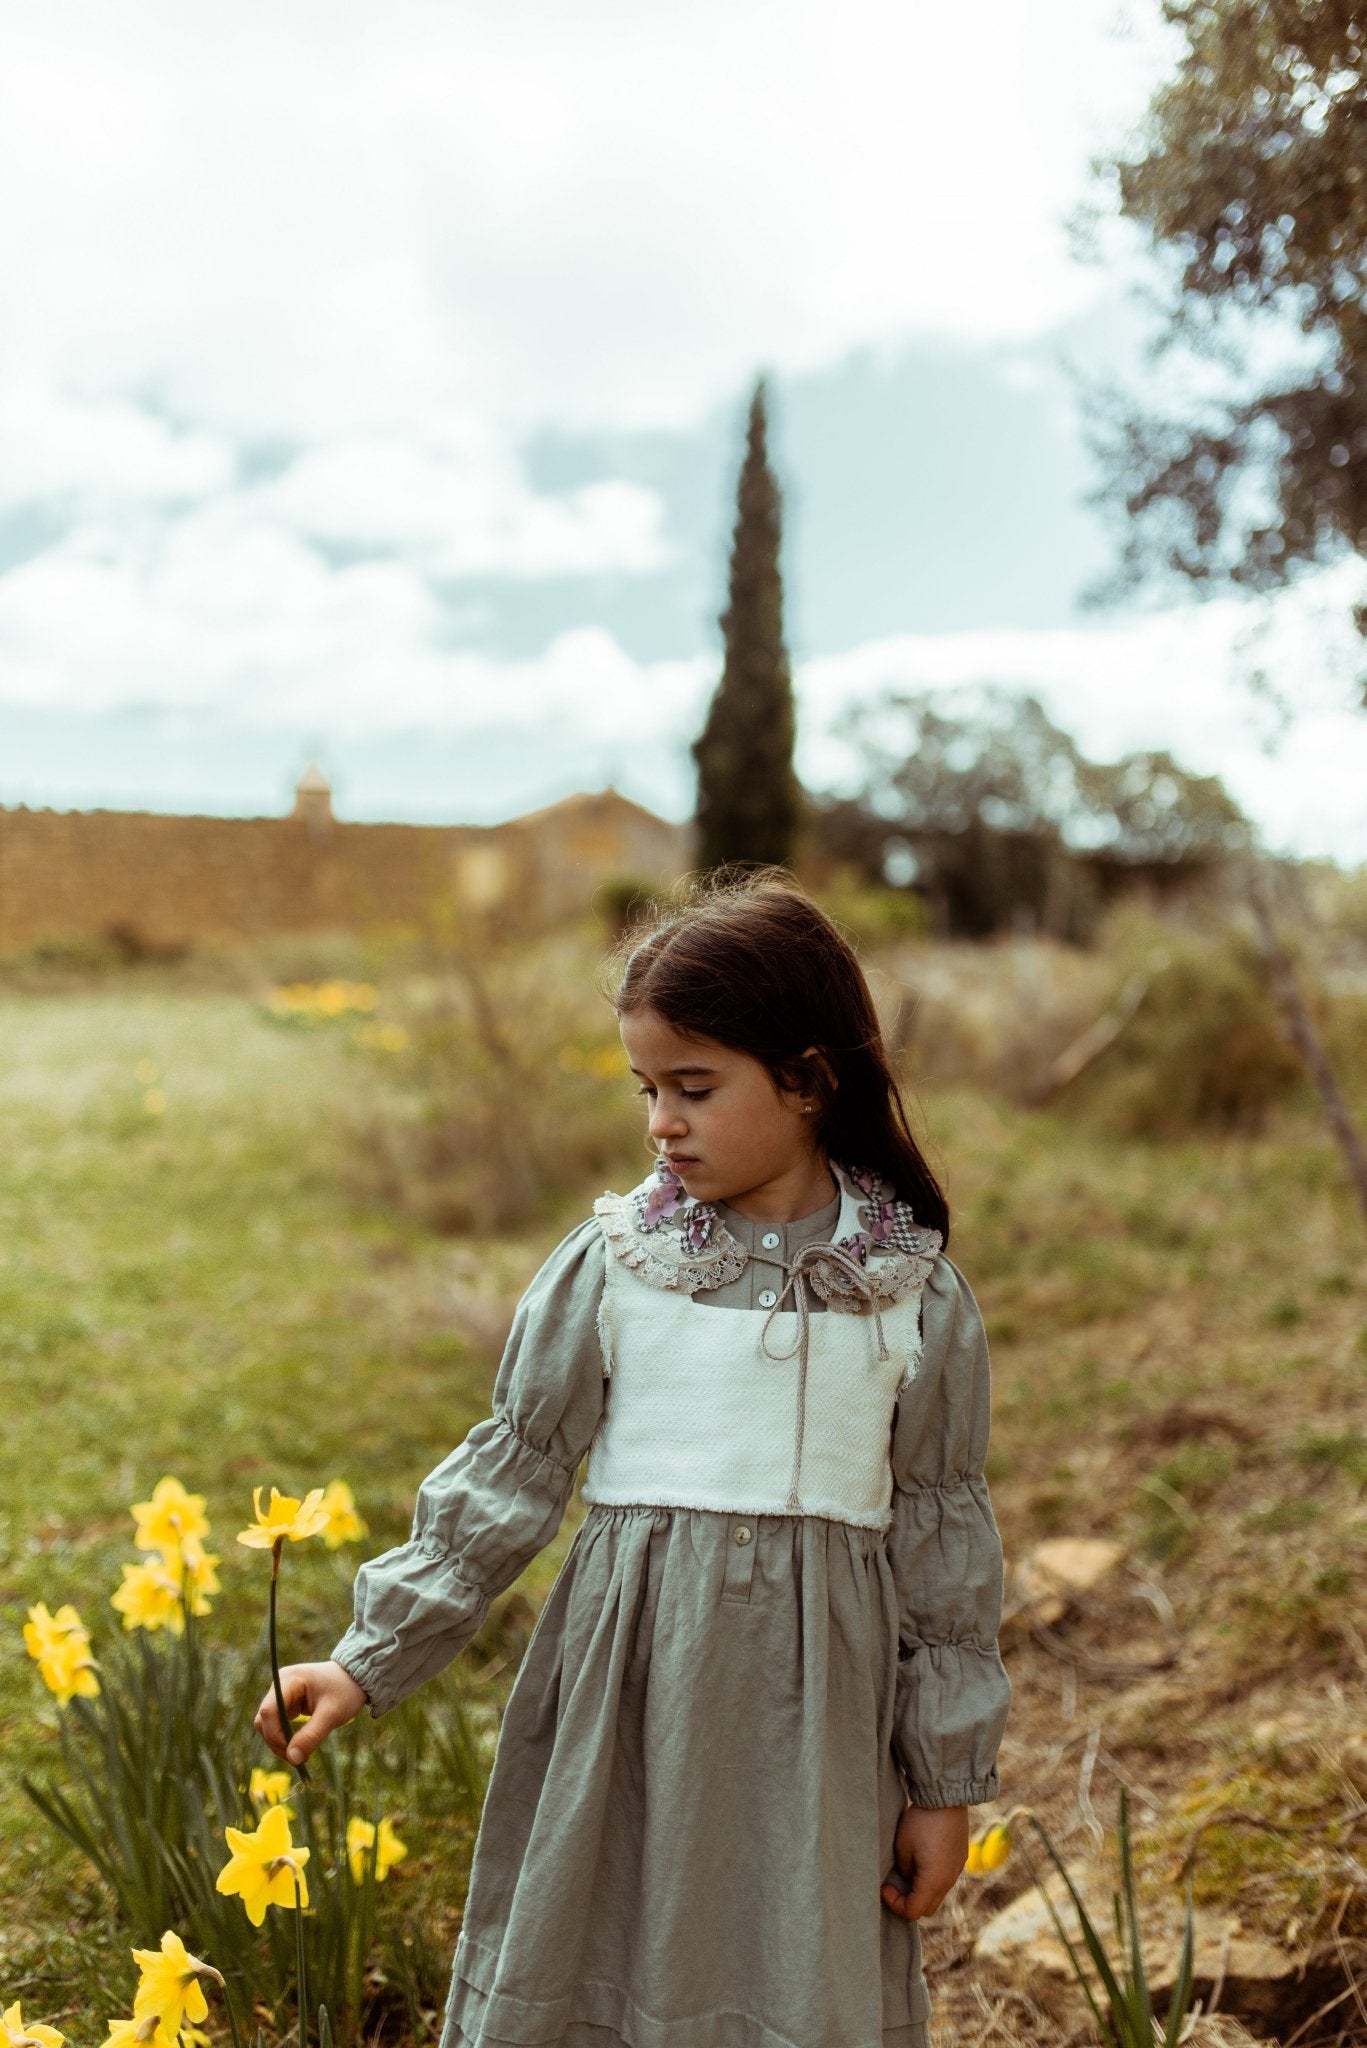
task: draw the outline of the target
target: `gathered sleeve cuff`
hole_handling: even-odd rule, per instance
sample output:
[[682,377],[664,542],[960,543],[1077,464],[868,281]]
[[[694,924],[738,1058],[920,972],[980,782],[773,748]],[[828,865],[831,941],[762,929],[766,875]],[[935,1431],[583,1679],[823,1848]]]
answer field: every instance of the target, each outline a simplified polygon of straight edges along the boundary
[[923,1350],[916,1376],[902,1391],[894,1424],[892,1519],[886,1541],[898,1597],[899,1653],[892,1746],[912,1803],[928,1808],[979,1803],[998,1796],[997,1757],[1012,1692],[997,1643],[1002,1601],[1002,1550],[983,1470],[988,1441],[990,1392],[987,1346],[981,1317],[965,1279],[941,1254],[922,1296]]
[[603,1413],[605,1368],[597,1327],[604,1280],[603,1239],[592,1219],[567,1236],[540,1269],[519,1304],[495,1382],[492,1413],[421,1483],[409,1540],[361,1566],[354,1587],[354,1622],[330,1654],[364,1689],[374,1716],[388,1711],[453,1659],[475,1636],[495,1595],[504,1590],[554,1537],[562,1521],[578,1470]]

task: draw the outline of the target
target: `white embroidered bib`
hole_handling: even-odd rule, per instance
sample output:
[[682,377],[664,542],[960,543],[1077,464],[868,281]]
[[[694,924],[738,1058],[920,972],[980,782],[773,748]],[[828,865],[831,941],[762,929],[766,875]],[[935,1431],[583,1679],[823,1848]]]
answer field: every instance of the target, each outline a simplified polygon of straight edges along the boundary
[[819,1516],[882,1530],[891,1520],[890,1430],[899,1387],[914,1374],[920,1351],[920,1294],[939,1240],[928,1232],[926,1254],[900,1271],[896,1299],[876,1291],[878,1315],[835,1306],[807,1318],[805,1370],[799,1313],[700,1306],[653,1261],[645,1271],[624,1228],[640,1208],[638,1197],[604,1196],[596,1206],[609,1245],[600,1327],[609,1382],[604,1412],[590,1448],[583,1497],[587,1504],[696,1507],[729,1513]]

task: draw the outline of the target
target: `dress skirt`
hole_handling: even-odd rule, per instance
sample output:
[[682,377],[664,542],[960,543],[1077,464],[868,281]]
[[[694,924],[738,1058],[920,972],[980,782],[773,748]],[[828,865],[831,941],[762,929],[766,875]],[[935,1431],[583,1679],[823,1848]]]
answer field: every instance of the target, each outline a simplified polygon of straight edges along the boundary
[[477,1842],[441,2046],[448,2048],[924,2048],[929,2008],[918,1927],[890,1913],[879,1898],[906,1792],[891,1749],[898,1656],[898,1601],[884,1536],[876,1530],[813,1516],[591,1505],[539,1617],[506,1708]]

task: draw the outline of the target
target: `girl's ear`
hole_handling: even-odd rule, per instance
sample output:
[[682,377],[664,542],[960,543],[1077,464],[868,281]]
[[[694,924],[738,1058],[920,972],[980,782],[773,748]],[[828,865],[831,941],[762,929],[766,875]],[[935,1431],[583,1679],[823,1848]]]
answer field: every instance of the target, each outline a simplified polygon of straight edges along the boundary
[[808,1046],[801,1057],[808,1062],[820,1076],[822,1084],[832,1095],[838,1087],[838,1078],[829,1059],[823,1050],[816,1046]]
[[784,1092],[799,1098],[798,1107],[809,1107],[814,1111],[819,1107],[822,1095],[833,1094],[838,1084],[831,1063],[819,1047],[810,1046],[780,1070],[779,1083]]

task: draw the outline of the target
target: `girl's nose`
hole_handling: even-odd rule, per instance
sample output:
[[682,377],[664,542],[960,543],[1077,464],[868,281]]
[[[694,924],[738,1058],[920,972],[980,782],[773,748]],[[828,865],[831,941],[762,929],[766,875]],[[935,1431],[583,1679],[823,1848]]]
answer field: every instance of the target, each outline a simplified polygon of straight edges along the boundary
[[649,1133],[652,1139],[660,1140],[670,1135],[680,1134],[687,1129],[686,1121],[678,1111],[669,1108],[658,1100],[649,1120]]

